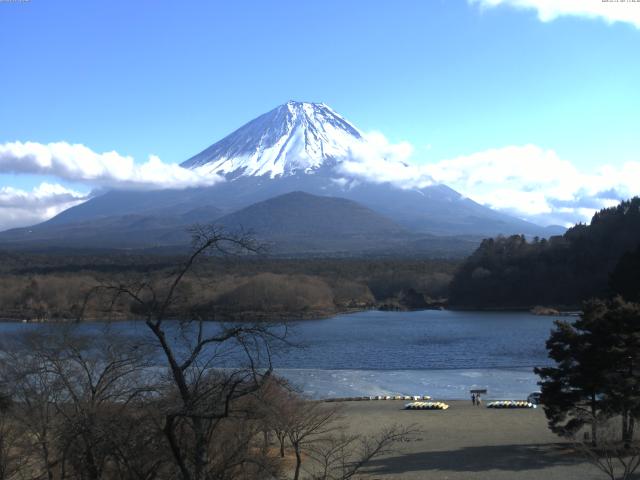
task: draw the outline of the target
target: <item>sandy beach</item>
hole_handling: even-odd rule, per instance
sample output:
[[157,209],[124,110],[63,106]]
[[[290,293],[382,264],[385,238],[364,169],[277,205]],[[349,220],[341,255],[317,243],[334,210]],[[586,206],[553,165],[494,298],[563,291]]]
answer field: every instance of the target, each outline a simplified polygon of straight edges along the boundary
[[399,424],[406,425],[413,424],[423,431],[415,441],[399,443],[395,452],[373,461],[367,471],[369,478],[382,479],[435,479],[446,480],[469,479],[505,479],[586,480],[604,478],[602,473],[571,451],[570,446],[548,430],[543,409],[489,409],[484,406],[475,408],[470,401],[449,401],[450,409],[443,411],[411,411],[402,409],[406,401],[361,401],[357,402],[341,402],[350,432],[369,434],[386,425]]

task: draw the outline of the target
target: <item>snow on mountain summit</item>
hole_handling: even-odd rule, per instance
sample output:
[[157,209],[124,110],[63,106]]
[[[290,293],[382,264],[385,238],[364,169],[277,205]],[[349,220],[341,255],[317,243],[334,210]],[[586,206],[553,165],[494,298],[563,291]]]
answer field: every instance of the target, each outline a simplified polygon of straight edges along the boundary
[[203,174],[214,173],[225,175],[230,177],[267,175],[271,178],[292,175],[298,172],[311,173],[324,165],[330,164],[349,156],[351,149],[364,142],[363,134],[353,125],[323,103],[313,103],[289,101],[249,122],[218,142],[183,163],[183,167],[197,170]]

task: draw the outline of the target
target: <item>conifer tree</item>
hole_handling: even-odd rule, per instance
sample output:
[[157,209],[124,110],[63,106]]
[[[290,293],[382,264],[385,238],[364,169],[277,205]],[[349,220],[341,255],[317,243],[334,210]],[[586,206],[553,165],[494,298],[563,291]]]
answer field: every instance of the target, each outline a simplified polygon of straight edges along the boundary
[[640,243],[635,251],[624,254],[618,262],[610,277],[610,287],[613,292],[620,295],[626,300],[634,302],[640,302]]
[[561,321],[555,321],[556,326],[546,344],[550,356],[556,363],[556,367],[536,368],[534,372],[541,377],[541,399],[550,429],[558,435],[571,437],[586,425],[590,425],[592,443],[597,443],[597,426],[599,418],[602,414],[602,408],[600,400],[605,382],[594,351],[594,344],[590,332],[582,330],[576,325]]
[[588,304],[579,323],[592,332],[594,343],[595,360],[604,376],[602,406],[611,416],[619,415],[622,422],[622,440],[627,448],[633,438],[635,419],[640,416],[640,305],[624,301],[620,296],[608,302],[592,302]]
[[541,398],[551,430],[560,435],[573,436],[586,425],[591,426],[593,444],[597,443],[596,425],[604,418],[620,416],[622,423],[622,440],[627,448],[633,439],[635,419],[640,417],[640,305],[626,302],[620,297],[610,301],[597,300],[585,303],[581,317],[572,324],[558,321],[547,343],[548,354],[556,363],[555,367],[536,368],[535,372],[541,377]]

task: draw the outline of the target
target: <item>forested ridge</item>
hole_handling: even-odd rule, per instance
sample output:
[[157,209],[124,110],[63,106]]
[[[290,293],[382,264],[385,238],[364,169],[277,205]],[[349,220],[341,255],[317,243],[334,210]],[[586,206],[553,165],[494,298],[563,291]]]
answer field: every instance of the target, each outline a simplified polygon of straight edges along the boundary
[[482,308],[529,308],[536,305],[546,305],[571,308],[579,307],[582,301],[595,297],[608,297],[620,294],[631,300],[638,292],[638,269],[632,266],[640,264],[640,197],[635,197],[614,207],[603,209],[594,215],[590,225],[578,224],[568,230],[564,235],[543,239],[535,238],[529,242],[523,235],[486,239],[472,255],[461,265],[450,286],[450,304],[454,306]]

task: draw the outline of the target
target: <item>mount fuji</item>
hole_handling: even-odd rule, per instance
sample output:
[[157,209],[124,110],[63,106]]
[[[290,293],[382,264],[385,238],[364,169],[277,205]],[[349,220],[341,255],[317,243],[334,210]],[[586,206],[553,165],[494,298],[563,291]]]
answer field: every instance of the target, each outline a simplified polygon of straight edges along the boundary
[[332,167],[336,165],[336,160],[349,158],[353,149],[366,141],[358,129],[324,104],[319,104],[290,101],[262,115],[183,163],[182,167],[199,170],[203,173],[217,173],[233,178],[240,176],[267,177],[271,179],[303,173],[310,174],[323,167]]
[[[459,253],[471,251],[478,237],[513,233],[544,236],[563,232],[558,228],[545,228],[493,210],[475,202],[442,184],[434,184],[420,188],[408,188],[389,182],[371,181],[345,168],[358,152],[376,149],[360,130],[325,104],[290,101],[256,118],[181,164],[203,175],[218,175],[224,180],[212,186],[177,190],[135,191],[113,190],[97,196],[38,225],[0,233],[0,243],[6,246],[35,247],[148,248],[183,246],[189,241],[184,228],[194,223],[214,222],[222,225],[253,230],[261,239],[274,243],[278,252],[315,252],[349,254],[368,252],[410,254],[413,249],[422,253],[442,252],[440,247],[447,245]],[[391,170],[409,168],[405,163],[383,159]],[[340,200],[327,202],[327,197]]]

